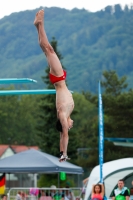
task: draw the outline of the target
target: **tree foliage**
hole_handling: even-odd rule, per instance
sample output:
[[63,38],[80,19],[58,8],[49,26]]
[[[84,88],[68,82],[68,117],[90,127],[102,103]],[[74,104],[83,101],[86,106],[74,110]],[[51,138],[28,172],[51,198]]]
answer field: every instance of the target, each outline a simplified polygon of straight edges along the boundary
[[[105,88],[103,95],[104,114],[106,115],[105,120],[104,129],[105,127],[105,137],[124,138],[131,138],[132,136],[132,128],[133,130],[132,117],[133,110],[132,106],[133,96],[133,90],[125,91],[126,86],[127,88],[126,77],[124,76],[120,78],[117,75],[115,71],[107,71],[103,73],[105,79],[106,80],[102,82],[102,84]],[[106,161],[111,159],[111,154],[113,155],[111,160],[125,157],[129,157],[129,155],[132,150],[132,148],[120,147],[114,146],[113,144],[109,144],[109,142],[108,141],[105,145],[106,149],[105,158]]]
[[[84,10],[74,9],[70,11],[58,8],[45,8],[45,27],[49,38],[55,36],[59,42],[59,48],[64,56],[63,62],[67,70],[69,88],[74,91],[75,110],[72,115],[74,122],[74,127],[69,135],[70,137],[68,149],[68,154],[73,159],[70,161],[84,167],[85,171],[95,166],[98,162],[98,98],[97,96],[98,80],[102,80],[103,92],[103,98],[105,130],[105,137],[132,137],[132,126],[133,110],[132,106],[133,98],[133,91],[128,89],[133,86],[132,77],[133,73],[132,68],[133,58],[132,54],[133,50],[133,28],[132,24],[133,18],[133,8],[126,6],[123,11],[118,3],[114,7],[108,6],[103,10],[93,13]],[[55,128],[56,118],[55,95],[30,96],[21,96],[23,97],[11,96],[0,97],[0,117],[1,131],[0,144],[12,144],[39,145],[40,149],[46,152],[57,156],[59,151],[59,134]],[[46,63],[46,60],[37,43],[37,34],[33,24],[34,17],[37,10],[33,10],[13,14],[0,20],[0,62],[1,77],[29,77],[37,79],[38,83],[36,87],[52,89],[53,85],[49,81],[49,68]],[[132,148],[118,147],[109,142],[105,142],[105,162],[111,160],[130,156]],[[62,56],[58,49],[58,42],[53,38],[51,43],[60,60],[62,61]],[[42,81],[40,80],[43,74]]]
[[[1,128],[0,135],[0,143],[3,144],[14,144],[25,145],[29,146],[32,145],[36,145],[36,139],[37,141],[36,132],[36,127],[37,121],[36,114],[38,111],[38,107],[36,103],[36,97],[34,96],[26,95],[24,96],[19,96],[21,97],[15,96],[1,96],[0,99],[0,122]],[[12,88],[7,88],[10,89]]]
[[[130,90],[126,90],[127,85],[125,76],[121,77],[120,78],[114,70],[108,70],[110,71],[105,71],[104,70],[102,79],[103,93],[102,95],[103,99],[104,121],[104,127],[105,137],[122,138],[132,138],[132,128],[133,130],[132,117],[133,110],[132,106],[133,96],[133,92],[130,88]],[[91,149],[87,152],[86,157],[88,154],[88,158],[84,163],[84,167],[86,161],[87,165],[88,166],[92,166],[92,167],[97,164],[98,164],[98,130],[98,119],[96,118],[90,125],[90,127],[94,127],[93,137],[89,141]],[[114,146],[114,144],[110,142],[105,142],[104,155],[104,162],[105,162],[116,159],[127,157],[129,157],[130,153],[132,152],[132,148],[128,147]],[[83,94],[87,100],[93,104],[95,109],[98,107],[98,95],[93,95],[92,93],[88,92],[83,92]],[[91,143],[94,139],[95,143]],[[83,161],[83,156],[82,159]]]
[[[132,24],[133,18],[133,7],[129,8],[126,5],[124,9],[118,4],[114,6],[108,6],[103,10],[93,13],[89,12],[84,9],[77,9],[69,10],[58,8],[45,8],[45,26],[47,34],[50,40],[54,35],[58,41],[60,50],[64,56],[63,64],[67,66],[68,76],[68,84],[72,91],[89,91],[95,93],[97,90],[97,82],[101,79],[103,71],[115,70],[120,77],[126,75],[129,87],[133,87],[132,76],[133,72],[132,68],[133,58],[132,54],[133,50],[133,28]],[[14,13],[0,20],[0,56],[1,64],[0,62],[1,77],[30,77],[38,80],[38,84],[34,86],[30,85],[29,87],[44,88],[44,83],[41,79],[41,76],[44,72],[44,68],[46,64],[43,54],[38,45],[37,37],[37,33],[33,24],[34,17],[38,9],[34,10]]]
[[[36,96],[26,95],[24,96],[6,96],[0,97],[0,120],[1,128],[0,135],[1,133],[0,142],[2,144],[23,144],[28,146],[33,145],[39,145],[40,149],[43,151],[53,155],[58,156],[59,148],[59,134],[55,128],[56,117],[55,100],[55,95],[38,95]],[[69,134],[70,137],[68,149],[68,154],[71,158],[71,162],[83,167],[85,171],[84,176],[88,176],[91,169],[98,164],[98,95],[93,95],[90,91],[86,92],[84,91],[81,93],[74,93],[73,96],[75,104],[75,108],[71,118],[74,120],[74,126],[72,130]],[[102,84],[103,86],[103,95],[102,93],[104,112],[104,127],[105,137],[113,137],[128,138],[132,137],[133,123],[132,125],[133,113],[132,103],[133,101],[133,90],[125,90],[127,85],[126,81],[126,77],[119,77],[116,72],[111,70],[103,72]],[[132,153],[132,148],[115,146],[110,142],[105,142],[104,154],[104,162],[120,158],[127,157]],[[52,88],[54,86],[49,82],[48,75],[48,66],[46,76],[42,79],[48,83],[48,88]],[[54,38],[51,43],[57,47],[57,42]],[[15,88],[7,88],[11,90]],[[37,126],[39,130],[35,130]],[[54,176],[52,180],[55,180]]]
[[111,70],[112,71],[105,71],[104,70],[103,75],[105,79],[105,81],[101,82],[102,85],[105,89],[105,94],[107,95],[116,96],[120,95],[123,90],[126,89],[128,84],[126,82],[125,84],[126,78],[126,76],[124,76],[120,79],[118,79],[118,74],[117,76],[116,72]]

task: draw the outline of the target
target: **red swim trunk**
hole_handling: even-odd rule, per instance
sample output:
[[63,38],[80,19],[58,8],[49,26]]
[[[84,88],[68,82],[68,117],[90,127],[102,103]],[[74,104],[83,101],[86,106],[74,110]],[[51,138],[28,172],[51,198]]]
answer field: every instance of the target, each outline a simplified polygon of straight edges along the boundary
[[64,69],[63,72],[64,74],[62,76],[58,77],[50,73],[49,74],[49,78],[52,84],[53,84],[62,80],[65,80],[66,78],[66,71]]

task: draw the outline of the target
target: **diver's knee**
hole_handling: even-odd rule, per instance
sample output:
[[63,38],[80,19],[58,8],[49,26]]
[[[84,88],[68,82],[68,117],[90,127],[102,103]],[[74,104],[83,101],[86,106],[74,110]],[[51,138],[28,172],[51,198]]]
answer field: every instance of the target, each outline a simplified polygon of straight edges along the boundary
[[45,53],[45,54],[54,53],[53,47],[48,43],[47,45],[45,42],[44,42],[40,40],[39,42],[40,46]]
[[[68,138],[68,131],[63,131],[63,137]],[[64,129],[63,128],[63,130],[64,130]]]

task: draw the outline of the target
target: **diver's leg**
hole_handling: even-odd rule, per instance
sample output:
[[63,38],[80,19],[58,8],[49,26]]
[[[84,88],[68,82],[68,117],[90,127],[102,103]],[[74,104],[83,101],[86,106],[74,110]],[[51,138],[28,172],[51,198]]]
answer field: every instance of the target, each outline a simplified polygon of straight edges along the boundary
[[36,26],[38,33],[39,42],[40,46],[45,54],[49,65],[50,67],[50,71],[53,75],[58,76],[62,76],[63,74],[63,70],[60,62],[57,56],[49,42],[45,31],[44,28],[44,10],[40,10],[36,15],[34,22],[35,27]]
[[60,162],[65,161],[68,159],[71,159],[69,158],[68,158],[67,153],[68,139],[68,134],[60,133],[60,153],[59,160]]
[[61,137],[62,147],[61,145],[63,152],[63,156],[67,156],[67,149],[69,137],[68,134],[68,123],[66,117],[64,117],[64,114],[60,114],[59,116],[60,118],[60,122],[62,126],[62,131],[61,135],[62,133]]
[[64,151],[63,146],[63,135],[64,134],[60,133],[60,152],[63,152]]
[[61,158],[63,154],[64,149],[63,146],[63,135],[60,131],[60,148],[59,161],[61,161]]

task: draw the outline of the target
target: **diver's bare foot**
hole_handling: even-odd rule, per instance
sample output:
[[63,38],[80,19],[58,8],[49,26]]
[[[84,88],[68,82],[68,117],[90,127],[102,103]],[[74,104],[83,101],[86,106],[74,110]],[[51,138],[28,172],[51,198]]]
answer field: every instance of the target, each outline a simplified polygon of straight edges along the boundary
[[41,10],[37,12],[35,17],[34,24],[36,26],[38,26],[39,23],[43,23],[44,17],[44,10]]

